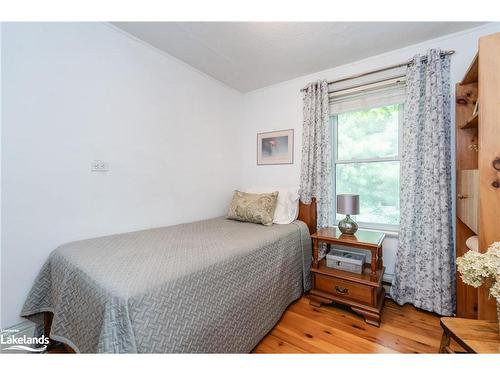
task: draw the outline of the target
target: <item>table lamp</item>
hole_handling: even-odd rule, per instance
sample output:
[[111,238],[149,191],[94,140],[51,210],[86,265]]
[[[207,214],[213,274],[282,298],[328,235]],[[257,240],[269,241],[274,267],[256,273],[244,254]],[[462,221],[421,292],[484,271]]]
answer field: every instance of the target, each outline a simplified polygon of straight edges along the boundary
[[339,230],[344,234],[353,235],[358,229],[358,224],[349,216],[359,214],[359,195],[349,194],[338,194],[337,197],[337,204],[336,208],[338,213],[347,215],[345,218],[339,221],[338,226]]

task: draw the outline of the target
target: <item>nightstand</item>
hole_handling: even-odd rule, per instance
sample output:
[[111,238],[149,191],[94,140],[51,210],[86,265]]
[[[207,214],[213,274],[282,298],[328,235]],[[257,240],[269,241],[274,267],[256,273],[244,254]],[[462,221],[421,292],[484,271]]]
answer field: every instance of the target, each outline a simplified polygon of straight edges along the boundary
[[[354,311],[364,316],[366,322],[376,326],[380,326],[380,317],[384,302],[385,292],[382,286],[382,280],[384,272],[382,257],[382,243],[386,235],[381,232],[359,230],[353,235],[343,235],[338,228],[322,228],[311,236],[313,243],[313,260],[311,269],[313,280],[313,287],[309,294],[310,304],[319,307],[324,303],[337,302],[348,306]],[[329,245],[338,245],[363,250],[371,251],[371,262],[364,265],[362,274],[353,273],[326,267],[326,259],[318,260],[318,247],[321,242]]]

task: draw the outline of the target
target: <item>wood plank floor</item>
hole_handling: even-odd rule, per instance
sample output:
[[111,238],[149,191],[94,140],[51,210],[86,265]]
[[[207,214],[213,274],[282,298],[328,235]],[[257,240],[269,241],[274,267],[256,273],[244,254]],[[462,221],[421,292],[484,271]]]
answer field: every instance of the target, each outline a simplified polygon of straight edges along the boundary
[[416,308],[410,305],[400,306],[388,299],[383,310],[380,328],[366,324],[363,318],[347,309],[333,305],[317,308],[310,305],[307,297],[303,297],[288,307],[281,320],[265,338],[254,348],[254,353],[437,353],[442,332],[439,322],[439,316]]
[[[257,345],[252,353],[437,353],[442,332],[439,322],[439,316],[416,308],[410,305],[406,305],[402,307],[387,299],[383,310],[380,328],[366,324],[362,317],[341,306],[324,306],[317,308],[310,305],[306,295],[288,307],[282,318],[268,335]],[[67,349],[60,345],[52,349],[49,353],[68,353]]]

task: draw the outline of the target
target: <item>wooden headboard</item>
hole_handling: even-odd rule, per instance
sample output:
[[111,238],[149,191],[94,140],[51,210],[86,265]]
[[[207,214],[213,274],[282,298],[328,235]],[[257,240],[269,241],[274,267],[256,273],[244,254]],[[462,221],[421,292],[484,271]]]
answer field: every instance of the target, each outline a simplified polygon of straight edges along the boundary
[[298,219],[304,222],[308,226],[310,234],[316,233],[317,229],[317,216],[316,199],[313,197],[311,203],[307,205],[299,201],[299,210]]

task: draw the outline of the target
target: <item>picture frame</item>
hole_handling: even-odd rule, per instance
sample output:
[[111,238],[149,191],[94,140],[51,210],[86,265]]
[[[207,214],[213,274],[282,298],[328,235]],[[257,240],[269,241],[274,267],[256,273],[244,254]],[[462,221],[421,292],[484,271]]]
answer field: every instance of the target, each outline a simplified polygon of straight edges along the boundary
[[294,129],[288,129],[276,131],[257,133],[257,165],[270,165],[289,164],[293,164],[294,150]]

